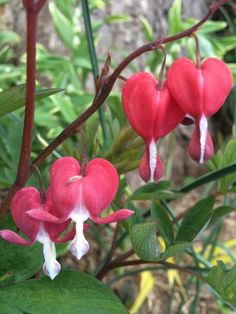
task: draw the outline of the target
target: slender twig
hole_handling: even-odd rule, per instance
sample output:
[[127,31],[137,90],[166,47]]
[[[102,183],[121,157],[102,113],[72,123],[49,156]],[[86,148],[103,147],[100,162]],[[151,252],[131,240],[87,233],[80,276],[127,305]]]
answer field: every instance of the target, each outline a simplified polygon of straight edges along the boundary
[[106,274],[105,272],[103,276],[100,275],[99,278],[97,275],[96,277],[101,280],[110,270],[121,267],[133,266],[137,265],[150,264],[159,264],[165,266],[169,269],[175,269],[189,274],[199,279],[200,280],[205,282],[206,281],[204,277],[198,273],[186,267],[171,263],[165,261],[161,261],[153,262],[143,260],[139,259],[141,260],[132,260],[120,262],[114,262],[110,263],[109,268],[108,267]]
[[[178,40],[182,38],[191,36],[195,32],[223,5],[230,1],[228,0],[219,0],[211,5],[207,14],[197,23],[187,30],[183,31],[178,34],[164,38],[159,39],[144,45],[134,51],[127,56],[117,67],[110,76],[105,79],[101,85],[99,90],[96,95],[91,106],[85,111],[74,121],[68,126],[42,151],[34,161],[33,164],[38,167],[44,159],[45,159],[65,140],[73,134],[75,130],[91,116],[104,102],[109,95],[113,86],[123,70],[136,58],[145,53],[159,48],[161,45]],[[24,185],[32,172],[32,167],[30,173],[28,170],[24,175],[22,171],[22,175],[21,180],[14,183],[5,198],[0,207],[1,216],[4,214],[8,206],[9,202],[16,191]],[[23,2],[26,3],[26,0]]]

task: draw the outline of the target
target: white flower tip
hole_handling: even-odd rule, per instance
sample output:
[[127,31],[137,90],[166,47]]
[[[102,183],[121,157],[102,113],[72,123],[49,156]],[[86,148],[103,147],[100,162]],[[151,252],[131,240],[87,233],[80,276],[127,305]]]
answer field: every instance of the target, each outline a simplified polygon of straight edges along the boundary
[[70,249],[73,256],[75,256],[79,261],[89,250],[89,244],[85,238],[82,240],[81,238],[80,241],[72,241]]
[[59,273],[61,269],[61,265],[55,260],[53,264],[50,265],[50,267],[47,267],[46,263],[44,263],[43,268],[44,273],[51,278],[52,281]]

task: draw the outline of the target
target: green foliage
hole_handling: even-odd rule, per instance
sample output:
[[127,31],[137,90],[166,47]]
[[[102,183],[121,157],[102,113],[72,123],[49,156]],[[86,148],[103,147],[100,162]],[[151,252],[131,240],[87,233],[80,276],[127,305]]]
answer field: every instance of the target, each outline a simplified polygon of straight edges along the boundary
[[232,269],[227,269],[225,264],[223,262],[219,261],[217,266],[213,267],[209,272],[207,276],[205,277],[206,281],[223,299],[231,304],[236,306],[236,270],[234,266]]
[[41,314],[50,313],[54,314],[59,313],[67,314],[74,313],[79,313],[84,314],[88,313],[95,314],[102,314],[106,313],[113,314],[123,314],[128,313],[127,311],[115,295],[106,287],[100,282],[90,275],[73,271],[62,271],[59,277],[58,277],[52,281],[47,277],[40,278],[35,280],[29,280],[16,285],[12,285],[0,290],[0,312],[6,311],[5,314],[18,313],[17,311],[28,313],[36,313]]
[[140,258],[145,260],[146,261],[156,261],[159,259],[161,251],[159,243],[156,236],[158,224],[154,222],[155,223],[146,223],[138,224],[134,225],[131,231],[131,238],[132,246],[135,252]]
[[176,236],[176,241],[179,241],[192,242],[200,232],[209,222],[212,215],[212,210],[214,205],[214,201],[215,201],[213,197],[208,197],[204,199],[203,199],[198,202],[193,206],[189,208],[183,219]]
[[[17,86],[7,89],[0,93],[0,117],[16,110],[24,106],[25,104],[26,96],[26,92],[25,85],[19,85],[21,86]],[[35,97],[36,101],[44,98],[62,91],[61,89],[55,89],[57,88],[53,89],[50,89],[36,90]]]

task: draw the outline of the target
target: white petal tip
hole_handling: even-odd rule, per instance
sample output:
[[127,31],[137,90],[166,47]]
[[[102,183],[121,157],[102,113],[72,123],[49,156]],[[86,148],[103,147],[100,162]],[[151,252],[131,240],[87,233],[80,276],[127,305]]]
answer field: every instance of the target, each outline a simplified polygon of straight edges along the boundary
[[76,257],[79,261],[89,250],[89,244],[85,238],[83,241],[72,241],[71,247],[70,248],[72,255]]
[[44,264],[43,269],[44,273],[48,276],[49,276],[52,281],[59,273],[61,269],[61,265],[56,261],[51,265],[50,264],[50,268],[51,269],[47,268],[46,263]]

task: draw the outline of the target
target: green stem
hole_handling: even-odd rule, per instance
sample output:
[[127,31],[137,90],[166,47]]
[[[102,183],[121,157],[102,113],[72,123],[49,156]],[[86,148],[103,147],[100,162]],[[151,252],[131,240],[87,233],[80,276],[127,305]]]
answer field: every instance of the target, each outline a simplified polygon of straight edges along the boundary
[[[94,43],[93,32],[91,23],[89,7],[88,2],[87,0],[81,0],[83,14],[85,29],[88,46],[93,73],[94,83],[96,88],[96,82],[99,75],[99,73],[98,62]],[[104,109],[105,108],[101,107],[98,110],[99,118],[102,129],[104,140],[105,142],[107,138],[107,134],[105,124],[104,113]]]

